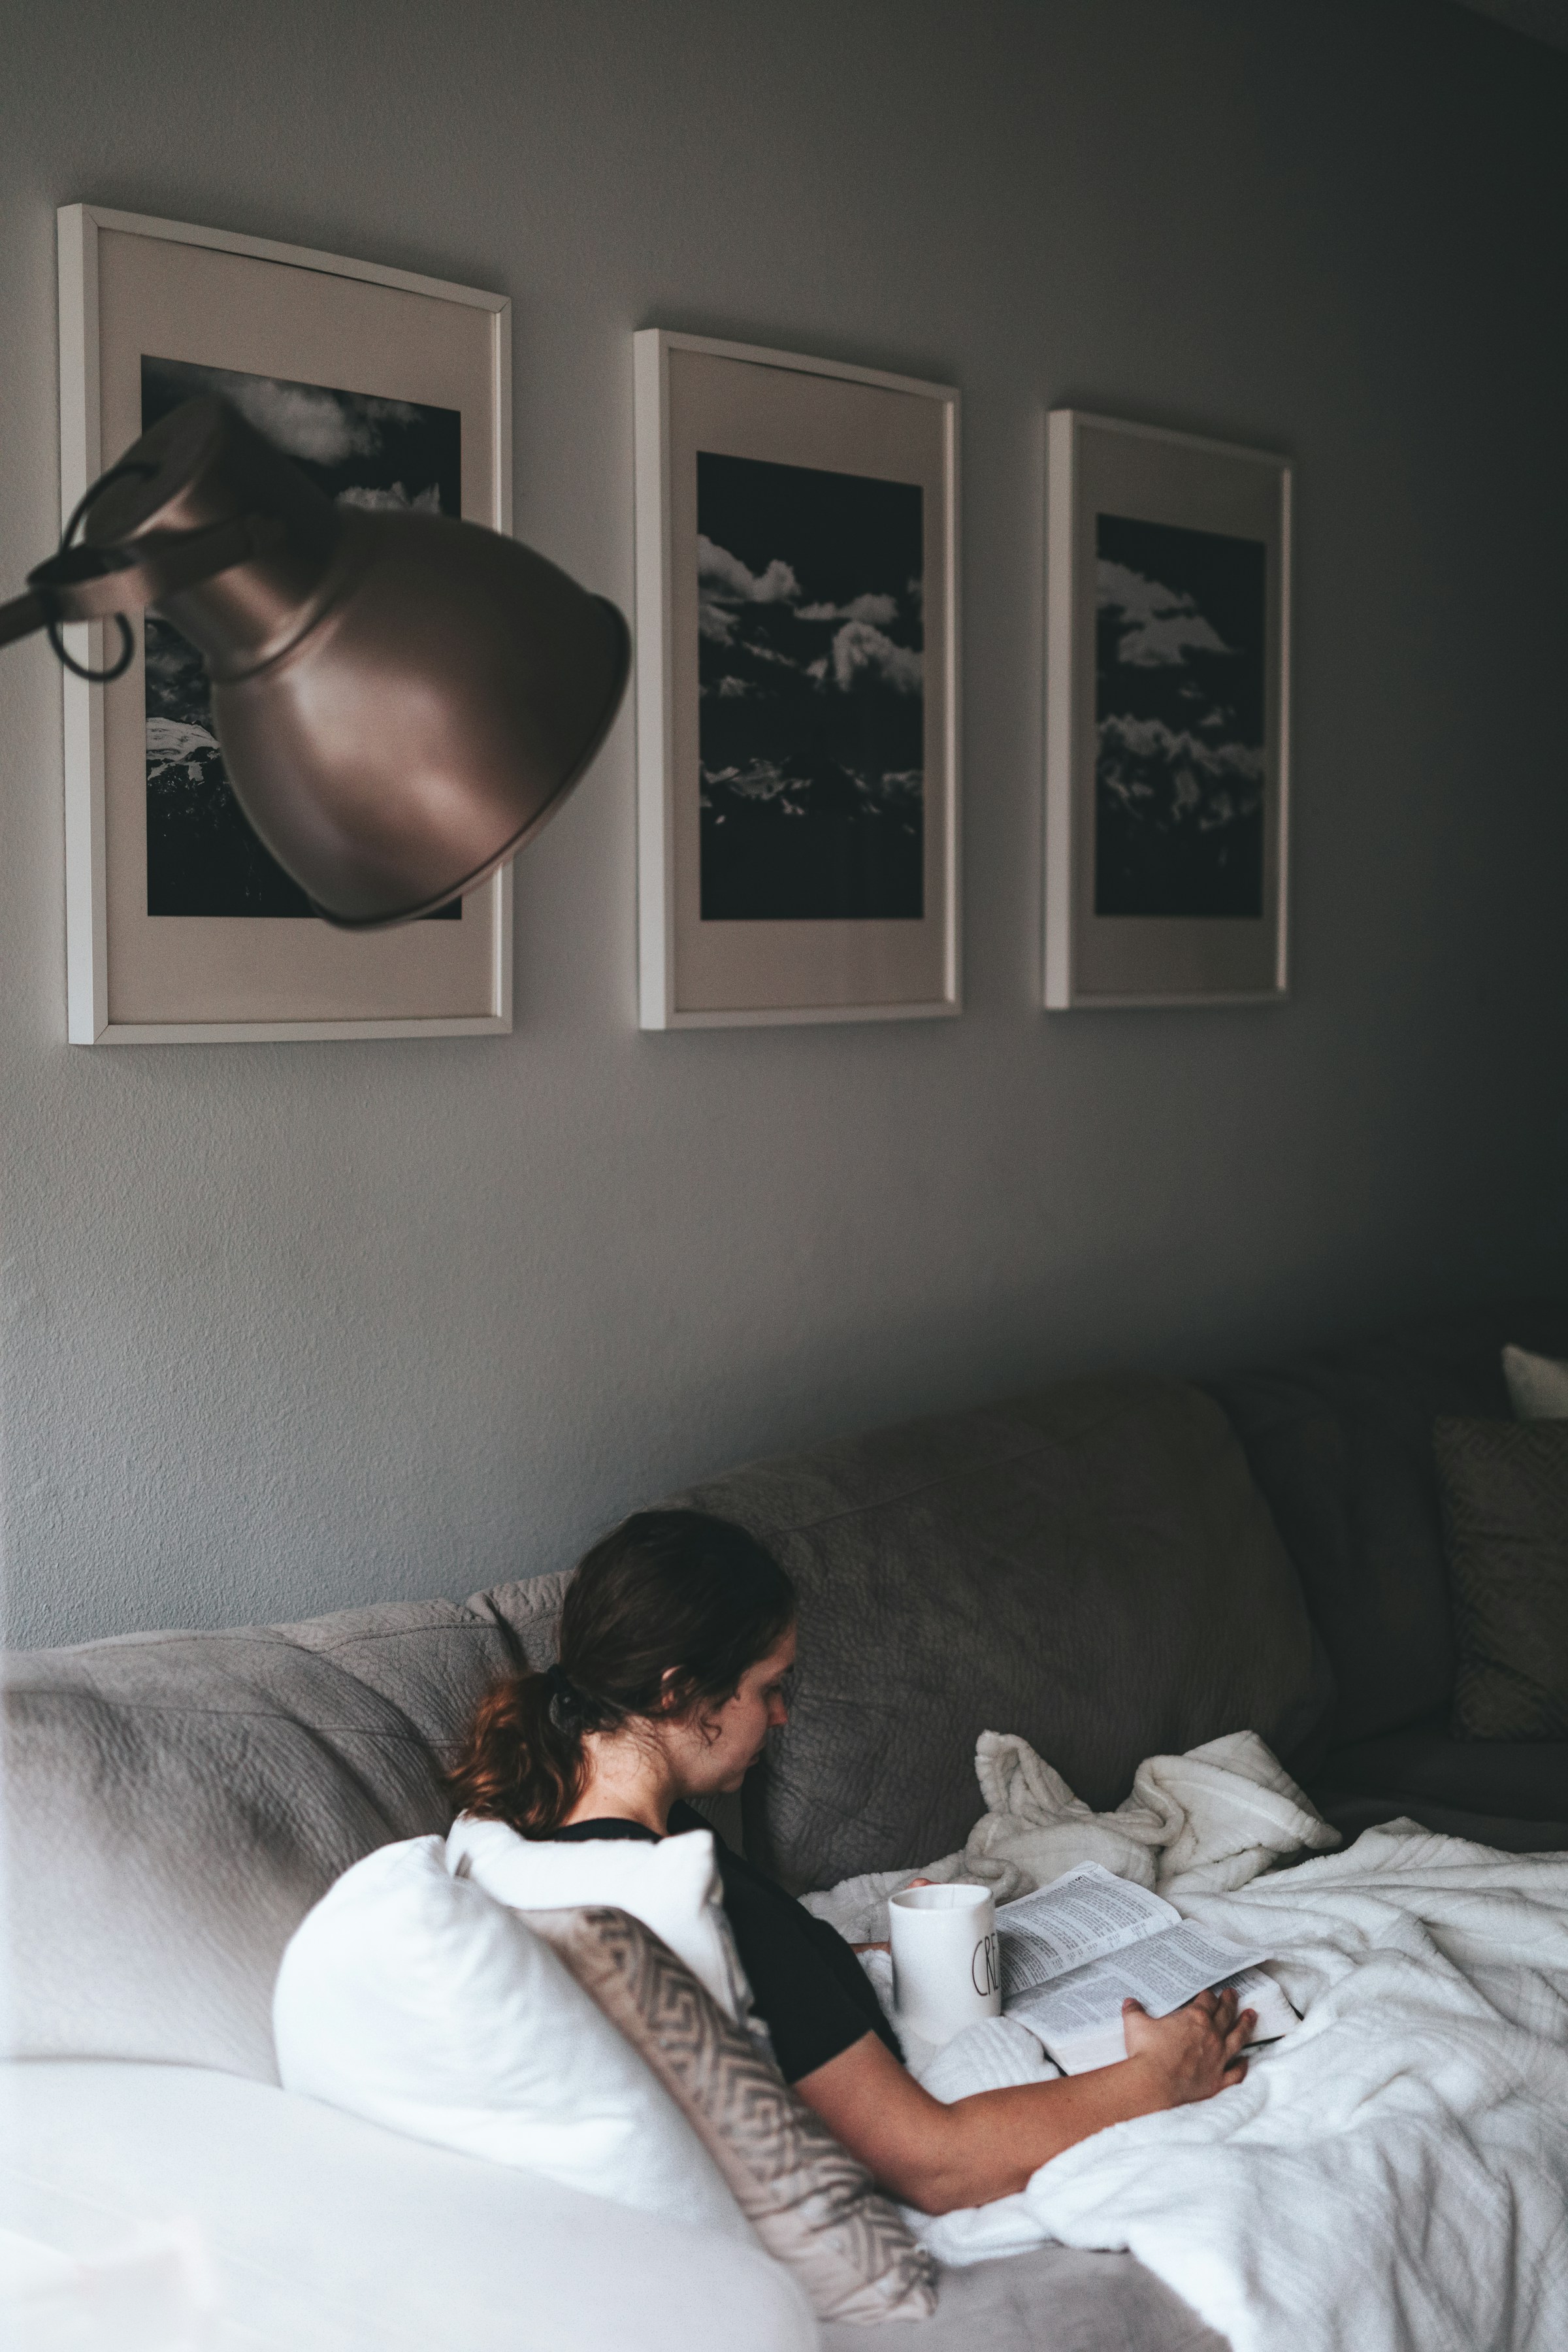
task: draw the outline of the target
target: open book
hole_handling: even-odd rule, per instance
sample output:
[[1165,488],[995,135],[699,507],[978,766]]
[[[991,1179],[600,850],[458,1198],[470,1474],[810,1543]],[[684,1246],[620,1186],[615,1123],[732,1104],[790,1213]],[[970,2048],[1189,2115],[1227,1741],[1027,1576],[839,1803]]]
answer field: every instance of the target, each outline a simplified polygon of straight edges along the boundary
[[1253,2043],[1279,2039],[1299,2022],[1298,2014],[1276,1982],[1257,1966],[1268,1954],[1237,1947],[1185,1921],[1171,1904],[1088,1861],[1040,1890],[998,1907],[1004,2009],[1033,2030],[1065,2073],[1079,2074],[1126,2057],[1121,2003],[1133,1997],[1154,2017],[1169,2014],[1205,1990],[1234,1985],[1240,2008],[1258,2011]]

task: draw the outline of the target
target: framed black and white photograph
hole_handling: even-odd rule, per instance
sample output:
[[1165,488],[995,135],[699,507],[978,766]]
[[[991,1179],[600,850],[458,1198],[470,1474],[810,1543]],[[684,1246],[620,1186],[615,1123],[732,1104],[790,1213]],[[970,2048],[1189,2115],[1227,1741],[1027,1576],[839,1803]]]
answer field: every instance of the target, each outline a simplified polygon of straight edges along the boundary
[[[344,932],[322,922],[252,830],[227,782],[201,657],[172,623],[150,612],[135,625],[135,656],[123,677],[101,686],[67,676],[68,1035],[79,1044],[169,1043],[487,1034],[510,1030],[510,870],[428,919],[384,932]],[[426,509],[510,529],[510,307],[505,298],[255,239],[74,205],[59,214],[63,511],[140,433],[197,394],[220,393],[334,500],[347,506]],[[79,626],[67,638],[83,667],[101,667],[105,628]]]
[[1290,466],[1278,456],[1063,409],[1049,417],[1045,1000],[1048,1008],[1278,1001],[1286,993]]
[[652,329],[636,336],[637,554],[640,1000],[644,1028],[938,1016],[957,1013],[956,394],[946,386]]

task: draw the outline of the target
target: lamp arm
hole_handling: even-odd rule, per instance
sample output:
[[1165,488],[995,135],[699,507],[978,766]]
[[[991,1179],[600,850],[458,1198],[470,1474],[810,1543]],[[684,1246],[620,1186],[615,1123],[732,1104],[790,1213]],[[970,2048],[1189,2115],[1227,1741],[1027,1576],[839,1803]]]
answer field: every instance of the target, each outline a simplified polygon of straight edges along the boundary
[[282,543],[283,526],[270,519],[247,514],[191,532],[150,533],[123,546],[80,545],[68,548],[36,567],[27,576],[28,593],[0,607],[0,646],[50,625],[110,618],[147,607]]
[[0,647],[48,626],[50,614],[43,602],[37,594],[26,593],[0,605]]

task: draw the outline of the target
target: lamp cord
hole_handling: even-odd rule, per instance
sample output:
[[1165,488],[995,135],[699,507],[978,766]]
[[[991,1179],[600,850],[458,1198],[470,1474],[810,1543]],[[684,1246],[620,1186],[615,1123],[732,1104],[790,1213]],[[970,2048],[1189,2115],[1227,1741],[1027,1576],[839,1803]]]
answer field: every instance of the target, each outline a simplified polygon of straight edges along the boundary
[[[135,641],[132,626],[123,613],[114,615],[121,637],[121,655],[111,667],[97,672],[78,663],[65,647],[59,622],[50,620],[47,625],[47,639],[60,662],[73,675],[88,683],[110,683],[125,674],[134,657]],[[62,533],[58,552],[62,554],[69,548],[85,516],[102,492],[116,480],[126,478],[152,478],[157,468],[145,461],[125,460],[108,469],[89,488],[76,504]]]

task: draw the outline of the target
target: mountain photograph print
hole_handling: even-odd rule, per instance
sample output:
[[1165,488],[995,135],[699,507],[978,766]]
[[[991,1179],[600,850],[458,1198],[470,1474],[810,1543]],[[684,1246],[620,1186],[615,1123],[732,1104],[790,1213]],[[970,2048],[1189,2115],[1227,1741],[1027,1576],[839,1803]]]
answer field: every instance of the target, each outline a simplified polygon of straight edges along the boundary
[[1047,432],[1047,762],[1043,981],[1046,1009],[1282,1003],[1288,993],[1292,463],[1280,453],[1062,407],[1050,411]]
[[[153,612],[146,615],[145,675],[148,915],[175,917],[310,917],[310,901],[258,840],[233,794],[213,726],[209,685],[199,653],[171,623]],[[142,359],[142,427],[145,431],[178,404],[202,393],[220,393],[335,502],[344,506],[458,515],[460,511],[461,451],[459,411],[146,356]],[[426,919],[459,920],[460,900]]]
[[951,387],[820,358],[647,328],[634,336],[638,663],[638,994],[643,1028],[953,1017],[961,1008],[956,530],[960,395]]
[[1257,919],[1264,913],[1268,548],[1263,541],[1100,512],[1095,517],[1095,616],[1094,915]]
[[925,912],[923,492],[920,485],[699,450],[697,458],[700,917],[701,922],[920,920]]

